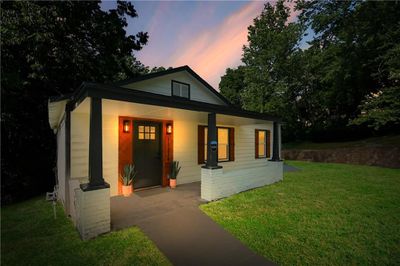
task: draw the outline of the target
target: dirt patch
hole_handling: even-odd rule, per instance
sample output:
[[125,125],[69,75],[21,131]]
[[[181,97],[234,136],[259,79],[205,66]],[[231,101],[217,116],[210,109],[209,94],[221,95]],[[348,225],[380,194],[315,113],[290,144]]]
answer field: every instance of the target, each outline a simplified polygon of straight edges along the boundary
[[392,168],[400,168],[400,147],[358,147],[356,148],[344,148],[316,150],[300,149],[294,149],[282,150],[282,155],[284,159],[291,160],[309,161],[320,162],[342,163],[366,165],[387,167]]

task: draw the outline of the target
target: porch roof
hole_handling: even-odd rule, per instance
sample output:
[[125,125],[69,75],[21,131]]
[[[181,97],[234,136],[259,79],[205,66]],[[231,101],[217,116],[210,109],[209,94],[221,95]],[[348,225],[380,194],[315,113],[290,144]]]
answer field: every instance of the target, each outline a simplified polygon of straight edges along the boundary
[[248,111],[236,107],[213,104],[190,100],[184,98],[167,96],[159,94],[152,93],[110,85],[95,83],[84,82],[74,94],[73,94],[70,102],[72,110],[76,108],[86,97],[96,97],[106,99],[138,103],[182,109],[205,112],[214,112],[218,114],[222,114],[263,120],[280,122],[281,118],[271,115]]
[[[168,96],[121,87],[114,85],[101,84],[97,83],[83,82],[79,88],[71,95],[49,99],[49,106],[68,100],[67,107],[69,111],[73,111],[86,97],[93,97],[128,102],[167,107],[196,111],[212,113],[263,120],[270,121],[281,122],[281,118],[271,115],[248,111],[229,105],[229,106],[213,104],[191,100],[179,97]],[[52,128],[55,128],[59,125],[56,126],[52,124]],[[50,116],[48,120],[53,120]]]

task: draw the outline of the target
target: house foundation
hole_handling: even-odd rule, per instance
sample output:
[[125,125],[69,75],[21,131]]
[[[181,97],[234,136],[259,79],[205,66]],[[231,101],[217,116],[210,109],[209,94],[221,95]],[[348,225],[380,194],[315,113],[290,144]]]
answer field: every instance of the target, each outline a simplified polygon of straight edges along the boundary
[[201,198],[208,201],[211,201],[230,196],[237,193],[277,182],[283,179],[283,161],[269,161],[265,166],[228,171],[224,172],[224,169],[211,169],[201,168]]
[[76,189],[76,198],[75,202],[76,206],[76,221],[78,230],[83,240],[87,240],[110,231],[110,190],[111,189],[107,188],[85,191],[81,189]]

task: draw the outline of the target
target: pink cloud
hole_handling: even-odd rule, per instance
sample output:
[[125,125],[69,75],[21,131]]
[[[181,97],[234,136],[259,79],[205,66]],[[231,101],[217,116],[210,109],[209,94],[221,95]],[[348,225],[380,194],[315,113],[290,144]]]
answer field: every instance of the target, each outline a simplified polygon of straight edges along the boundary
[[228,17],[217,27],[203,32],[176,52],[171,58],[171,66],[189,65],[201,76],[205,78],[214,88],[218,88],[220,77],[225,73],[225,69],[229,67],[234,67],[239,64],[242,53],[242,46],[247,43],[247,27],[252,23],[254,18],[261,13],[264,3],[262,2],[250,2],[242,8]]
[[[203,4],[199,2],[196,12],[188,23],[176,31],[180,32],[175,37],[173,54],[169,55],[162,55],[156,52],[150,53],[146,53],[144,63],[149,65],[160,65],[176,67],[184,65],[188,65],[207,81],[217,90],[221,76],[225,74],[226,67],[237,67],[241,62],[242,51],[243,45],[247,45],[247,29],[249,25],[253,24],[253,19],[259,15],[263,9],[265,2],[249,2],[240,9],[223,20],[220,24],[215,27],[198,32],[193,32],[196,23],[200,23],[215,12],[215,7],[211,4]],[[156,27],[163,24],[156,18],[151,23],[149,32],[155,36],[159,36],[161,28]],[[168,11],[168,5],[159,5],[156,11],[157,16]],[[294,21],[298,14],[292,12],[289,21]],[[288,6],[293,10],[294,4],[289,2]],[[150,41],[149,48],[157,43]],[[169,40],[152,40],[156,42]]]

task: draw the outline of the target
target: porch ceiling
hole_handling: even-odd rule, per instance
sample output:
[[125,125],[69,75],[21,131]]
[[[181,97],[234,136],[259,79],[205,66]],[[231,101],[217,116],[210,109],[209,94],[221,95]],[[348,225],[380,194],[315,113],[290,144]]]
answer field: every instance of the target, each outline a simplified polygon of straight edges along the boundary
[[[168,107],[151,105],[103,99],[103,109],[102,111],[104,115],[130,116],[132,117],[153,119],[174,120],[178,119],[181,120],[194,120],[206,124],[208,112],[194,111]],[[217,114],[217,124],[232,125],[261,124],[269,123],[267,121],[250,118],[239,117],[230,115]],[[86,98],[73,112],[80,113],[89,113],[90,107],[90,98]]]

